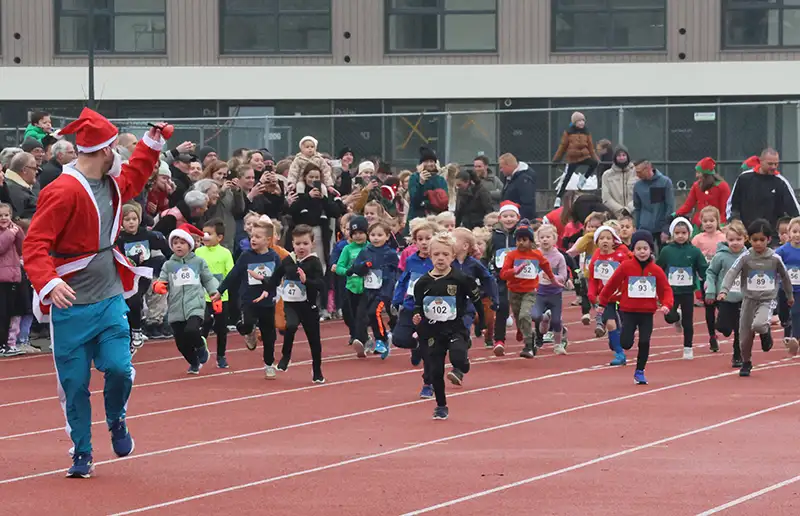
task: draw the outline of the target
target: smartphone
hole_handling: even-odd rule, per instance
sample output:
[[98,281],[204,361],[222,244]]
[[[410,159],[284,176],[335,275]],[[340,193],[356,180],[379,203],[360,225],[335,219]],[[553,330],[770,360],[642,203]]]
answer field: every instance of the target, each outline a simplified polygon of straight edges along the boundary
[[313,188],[315,188],[321,192],[322,188],[322,184],[321,181],[314,181],[312,184]]
[[331,160],[330,164],[332,168],[340,168],[342,165],[342,161],[340,160]]
[[264,171],[267,172],[273,172],[274,170],[274,165],[268,164],[266,166],[265,164]]

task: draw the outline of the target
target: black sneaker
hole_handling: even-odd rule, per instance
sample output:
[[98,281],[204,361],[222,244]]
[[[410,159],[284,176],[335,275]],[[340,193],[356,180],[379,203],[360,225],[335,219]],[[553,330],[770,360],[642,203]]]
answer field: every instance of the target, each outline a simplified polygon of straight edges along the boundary
[[147,338],[155,340],[160,340],[165,338],[159,326],[155,324],[144,324],[143,329],[144,333]]
[[732,364],[732,368],[741,368],[743,364],[742,358],[734,356],[731,363]]
[[447,406],[442,406],[444,407],[437,406],[434,411],[433,416],[433,420],[446,420],[449,415],[449,410]]
[[277,369],[283,372],[287,371],[290,364],[290,359],[286,356],[282,357],[277,366]]
[[537,350],[542,348],[544,344],[543,336],[536,336],[534,340],[534,346],[533,353],[535,356]]
[[164,322],[161,326],[160,330],[163,336],[168,339],[173,337],[173,332],[171,327],[168,322]]
[[763,352],[767,352],[771,350],[773,346],[773,339],[770,331],[769,330],[765,333],[760,335],[761,345]]
[[533,349],[531,348],[525,347],[520,353],[520,357],[524,358],[533,359],[535,354]]
[[325,384],[326,380],[325,379],[322,375],[321,373],[313,375],[313,380],[312,380],[314,384]]
[[710,339],[709,347],[711,352],[718,352],[719,350],[719,345],[716,336],[711,336]]
[[749,377],[752,369],[752,362],[748,361],[743,363],[739,372],[739,376],[742,377]]
[[448,373],[447,377],[453,385],[462,386],[464,373],[457,369],[453,369]]

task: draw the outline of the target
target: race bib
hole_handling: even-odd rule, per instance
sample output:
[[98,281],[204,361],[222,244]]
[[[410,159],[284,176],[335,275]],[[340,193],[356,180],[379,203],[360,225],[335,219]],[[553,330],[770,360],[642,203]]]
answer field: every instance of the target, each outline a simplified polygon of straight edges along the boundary
[[514,276],[521,279],[536,279],[539,273],[538,267],[539,263],[538,260],[514,260],[514,266],[515,268],[523,264],[525,264],[520,271]]
[[738,274],[729,290],[729,293],[741,293],[741,276],[739,275]]
[[415,285],[422,275],[419,273],[411,273],[406,294],[408,296],[414,296],[414,291]]
[[776,285],[775,280],[775,275],[774,271],[750,271],[747,280],[747,287],[749,291],[758,292],[764,292],[774,290]]
[[502,267],[504,263],[506,254],[511,249],[507,248],[503,248],[505,249],[500,249],[495,252],[495,264],[498,269]]
[[281,296],[284,301],[289,302],[302,302],[307,300],[307,293],[305,285],[299,281],[289,280],[284,280],[281,289]]
[[[260,274],[265,278],[271,277],[274,271],[275,265],[271,262],[269,263],[256,263],[248,264],[248,270]],[[262,285],[262,282],[254,278],[248,273],[248,285]]]
[[380,289],[382,285],[383,279],[382,270],[378,269],[370,269],[364,278],[364,288],[366,289],[373,290]]
[[628,279],[628,298],[648,299],[652,299],[656,298],[656,279],[652,276],[642,277],[644,276],[633,276]]
[[788,268],[788,272],[791,282],[792,286],[799,285],[800,285],[800,267],[790,267],[792,268]]
[[200,285],[200,280],[199,275],[190,267],[188,265],[184,265],[172,274],[172,284],[179,287],[194,285]]
[[593,275],[595,279],[601,280],[604,284],[611,278],[613,274],[619,266],[619,262],[611,260],[597,260],[594,265]]
[[671,286],[683,287],[686,286],[693,286],[694,279],[691,267],[669,267],[668,272],[668,279]]
[[423,300],[423,305],[425,318],[433,322],[443,322],[455,320],[457,315],[456,302],[455,296],[426,296]]
[[148,241],[138,241],[124,244],[125,255],[132,259],[137,258],[141,255],[142,262],[148,260],[151,256],[150,249]]

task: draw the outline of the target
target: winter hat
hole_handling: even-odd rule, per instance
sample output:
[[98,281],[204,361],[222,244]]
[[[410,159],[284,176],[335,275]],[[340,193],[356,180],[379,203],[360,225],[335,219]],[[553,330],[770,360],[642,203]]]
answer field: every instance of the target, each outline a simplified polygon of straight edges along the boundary
[[349,154],[354,157],[354,154],[352,150],[349,146],[344,146],[337,154],[337,159],[341,160],[347,154]]
[[158,175],[161,176],[165,176],[171,178],[171,172],[169,167],[167,163],[163,161],[160,161],[159,164],[158,171]]
[[[613,156],[613,163],[621,169],[625,169],[631,162],[630,155],[626,147],[620,145],[615,148]],[[624,153],[626,157],[624,161],[620,161],[616,158],[620,153]]]
[[520,214],[519,209],[519,205],[510,201],[501,201],[499,209],[498,214],[501,214],[505,211],[511,211],[515,213],[519,216]]
[[438,161],[437,155],[434,150],[429,148],[425,146],[421,146],[419,150],[420,152],[420,158],[419,163],[421,164],[426,161]]
[[715,170],[716,162],[710,157],[705,157],[698,162],[696,166],[696,171],[702,174],[712,175],[715,174]]
[[533,232],[530,223],[528,219],[522,219],[519,224],[514,233],[514,238],[517,239],[521,237],[526,237],[532,241],[534,240]]
[[607,231],[611,233],[613,237],[614,242],[618,244],[622,243],[621,239],[618,235],[614,228],[604,225],[595,230],[593,236],[593,240],[596,245],[598,241],[599,236],[602,232]]
[[397,189],[397,185],[389,185],[385,184],[381,186],[380,192],[383,198],[389,201],[394,201],[396,194]]
[[358,174],[360,175],[365,172],[370,171],[375,172],[375,167],[373,162],[369,161],[365,161],[361,163],[360,163],[358,167]]
[[316,139],[312,136],[307,135],[300,139],[299,146],[302,148],[303,143],[306,141],[310,141],[314,144],[315,148],[318,146],[318,140]]
[[671,237],[674,236],[675,228],[680,224],[684,224],[688,228],[690,235],[692,231],[692,226],[689,220],[683,217],[676,217],[671,223],[669,229]]
[[356,216],[351,218],[348,224],[348,228],[351,234],[356,231],[360,231],[366,233],[368,228],[368,222],[366,218],[362,216]]
[[213,147],[209,146],[202,146],[198,151],[198,158],[201,163],[203,163],[208,155],[212,153],[216,154],[216,150]]
[[183,240],[188,243],[190,250],[193,250],[195,246],[195,242],[192,234],[201,237],[204,236],[203,232],[194,226],[184,223],[170,233],[169,238],[169,243],[171,244],[174,238],[178,238]]
[[634,232],[631,238],[631,245],[630,247],[632,251],[639,241],[645,241],[649,246],[652,253],[654,250],[654,242],[652,234],[648,231],[644,230],[638,230]]
[[756,169],[760,164],[760,157],[755,155],[746,159],[743,163],[741,168],[743,172],[744,171],[752,169]]
[[59,133],[63,135],[75,134],[76,148],[79,153],[90,153],[95,152],[110,146],[118,138],[118,128],[100,114],[88,108],[84,108],[81,113],[78,119],[65,126]]
[[258,149],[258,151],[261,154],[264,161],[275,161],[273,155],[269,150],[265,148]]
[[571,116],[571,123],[574,124],[581,120],[585,121],[586,119],[583,113],[576,111]]
[[44,149],[43,144],[38,140],[34,138],[30,137],[22,141],[21,147],[23,151],[29,153],[36,149]]

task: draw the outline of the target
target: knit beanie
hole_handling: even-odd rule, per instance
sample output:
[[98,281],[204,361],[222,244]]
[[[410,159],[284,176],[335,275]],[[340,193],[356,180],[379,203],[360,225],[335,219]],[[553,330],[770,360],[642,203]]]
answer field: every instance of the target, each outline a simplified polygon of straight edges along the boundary
[[521,237],[526,237],[532,241],[534,240],[533,232],[530,223],[528,219],[522,219],[516,229],[514,233],[514,238],[517,239]]
[[426,161],[438,161],[437,155],[434,150],[428,147],[422,146],[419,151],[420,151],[420,156],[419,163],[421,164]]
[[583,113],[576,111],[571,116],[571,123],[575,125],[578,121],[582,120],[585,122],[586,119]]
[[350,154],[354,158],[354,154],[352,150],[349,146],[344,146],[337,154],[337,159],[341,160],[346,154]]
[[698,162],[696,166],[696,171],[702,174],[712,175],[716,173],[715,169],[716,163],[711,157],[705,157]]
[[306,141],[311,141],[314,145],[315,149],[318,145],[318,140],[312,136],[304,136],[299,142],[299,147],[302,148],[303,143]]
[[348,224],[348,228],[351,234],[356,231],[360,231],[366,233],[368,228],[368,222],[366,218],[362,216],[356,216],[351,218]]
[[209,146],[203,146],[197,151],[198,158],[201,164],[205,161],[206,158],[209,154],[214,153],[216,154],[216,150],[213,147]]
[[633,250],[639,241],[645,241],[649,245],[651,252],[654,252],[654,242],[652,234],[648,231],[644,230],[638,230],[634,232],[631,238],[631,244],[630,249]]

